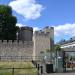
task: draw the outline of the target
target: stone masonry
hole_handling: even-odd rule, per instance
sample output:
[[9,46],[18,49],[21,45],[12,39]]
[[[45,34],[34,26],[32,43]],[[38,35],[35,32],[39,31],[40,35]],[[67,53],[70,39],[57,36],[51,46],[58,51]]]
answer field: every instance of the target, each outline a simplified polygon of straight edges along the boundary
[[34,32],[33,37],[34,46],[33,49],[33,54],[34,60],[39,57],[41,52],[46,52],[46,50],[53,50],[54,46],[54,28],[52,27],[46,27],[42,30],[41,30]]
[[35,31],[33,35],[33,40],[32,41],[28,41],[16,40],[12,41],[14,40],[0,40],[0,60],[15,60],[16,61],[21,59],[24,60],[30,60],[34,59],[35,61],[36,57],[38,57],[43,50],[45,52],[47,49],[52,50],[53,50],[54,44],[54,28],[52,27],[45,27],[44,29],[39,31]]
[[[0,40],[0,59],[3,60],[8,60],[6,59],[11,60],[12,59],[13,60],[18,60],[18,58],[22,57],[24,60],[26,56],[27,58],[32,56],[33,48],[33,42],[31,41],[23,41],[25,42],[19,41],[19,42],[16,40],[15,39],[13,43],[12,40],[9,40],[7,43],[7,40],[2,40],[4,41]],[[11,58],[11,57],[12,57],[13,58]],[[20,59],[19,58],[19,60],[20,60]]]

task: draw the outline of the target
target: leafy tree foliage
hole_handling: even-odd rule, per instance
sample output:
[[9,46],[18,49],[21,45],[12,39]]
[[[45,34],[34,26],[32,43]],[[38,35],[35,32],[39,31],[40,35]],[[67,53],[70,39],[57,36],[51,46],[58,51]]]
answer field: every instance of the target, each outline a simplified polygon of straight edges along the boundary
[[16,33],[18,29],[17,25],[16,27],[17,20],[15,16],[12,16],[12,11],[11,7],[2,5],[0,5],[0,41],[1,39],[6,40],[15,40],[16,38]]
[[61,46],[60,45],[56,45],[55,47],[55,51],[61,51]]
[[12,15],[12,8],[8,6],[2,5],[0,5],[0,15]]

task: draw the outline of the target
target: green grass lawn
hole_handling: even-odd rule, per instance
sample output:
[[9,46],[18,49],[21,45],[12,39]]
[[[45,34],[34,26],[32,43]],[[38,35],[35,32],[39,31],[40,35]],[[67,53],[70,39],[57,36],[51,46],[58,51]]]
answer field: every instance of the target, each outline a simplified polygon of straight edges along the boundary
[[[1,69],[2,68],[27,68],[25,69],[14,69],[14,75],[37,75],[37,70],[31,62],[0,62],[0,71],[0,75],[12,75],[12,69]],[[32,68],[33,67],[35,68]]]

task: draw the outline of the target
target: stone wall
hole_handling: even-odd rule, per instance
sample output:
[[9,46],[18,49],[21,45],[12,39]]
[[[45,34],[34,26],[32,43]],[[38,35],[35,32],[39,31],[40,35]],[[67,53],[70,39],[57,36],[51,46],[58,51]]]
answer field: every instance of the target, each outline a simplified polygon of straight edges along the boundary
[[[31,57],[33,52],[33,42],[31,41],[28,42],[28,41],[24,41],[23,43],[22,41],[17,41],[17,40],[14,40],[14,42],[12,42],[12,40],[9,40],[8,43],[7,40],[3,40],[3,43],[2,40],[0,40],[0,58],[1,60],[4,60],[3,57],[12,57],[13,59],[12,60],[17,60],[18,57]],[[13,57],[14,57],[14,58]],[[16,58],[17,57],[17,58]],[[8,59],[9,59],[9,58]]]
[[[33,37],[32,36],[33,40],[31,41],[23,41],[13,40],[15,41],[11,40],[0,40],[0,60],[19,60],[21,59],[26,60],[24,59],[29,60],[27,59],[31,60],[36,58],[34,57],[39,57],[42,50],[43,51],[45,52],[47,49],[52,50],[54,47],[54,28],[52,27],[48,27],[44,28],[43,30],[41,30],[34,32]],[[5,59],[6,58],[8,59]]]

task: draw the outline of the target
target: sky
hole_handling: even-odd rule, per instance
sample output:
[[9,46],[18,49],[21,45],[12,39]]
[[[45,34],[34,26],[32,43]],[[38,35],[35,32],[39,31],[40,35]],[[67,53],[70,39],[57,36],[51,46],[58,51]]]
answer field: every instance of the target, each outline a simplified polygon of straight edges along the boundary
[[75,0],[0,0],[0,4],[8,5],[12,7],[13,15],[17,17],[17,24],[15,25],[22,26],[30,26],[34,28],[34,30],[37,30],[42,29],[46,26],[54,27],[54,37],[55,35],[54,39],[56,43],[57,42],[61,40],[62,39],[66,39],[66,40],[70,38],[75,36]]

